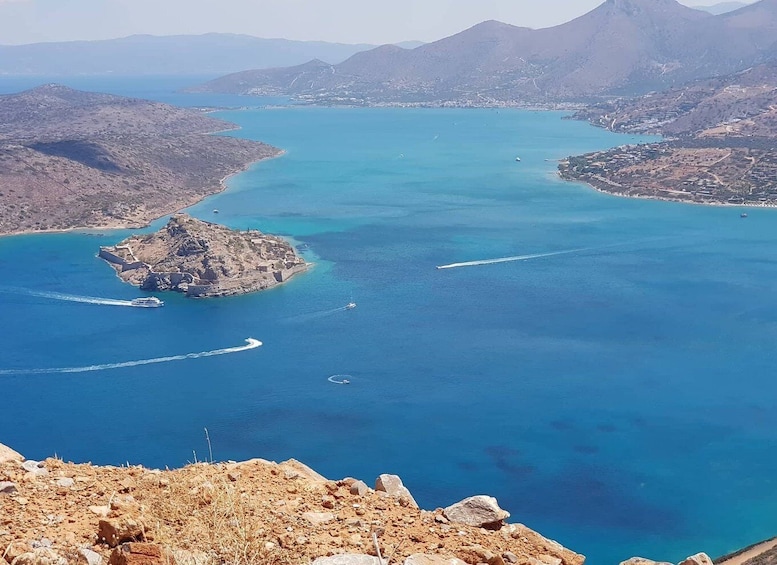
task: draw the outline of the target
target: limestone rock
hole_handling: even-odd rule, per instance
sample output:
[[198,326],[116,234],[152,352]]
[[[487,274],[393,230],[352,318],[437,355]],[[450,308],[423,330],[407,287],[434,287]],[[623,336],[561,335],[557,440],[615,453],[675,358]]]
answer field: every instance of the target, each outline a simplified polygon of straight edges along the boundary
[[409,490],[404,486],[400,477],[396,475],[386,474],[382,474],[376,479],[375,490],[377,491],[386,493],[390,496],[408,500],[413,507],[418,508],[418,505],[412,496]]
[[501,525],[503,520],[509,518],[510,514],[499,507],[497,500],[493,497],[482,495],[478,495],[463,500],[444,509],[444,514],[451,522],[460,523],[476,527],[496,527]]
[[352,482],[349,488],[350,493],[354,495],[364,496],[369,492],[369,488],[366,483],[360,480]]
[[314,560],[312,565],[383,565],[378,557],[360,554],[342,554],[328,557],[321,557]]
[[56,482],[57,486],[61,488],[69,488],[73,486],[74,484],[74,479],[66,477],[65,477],[58,479]]
[[61,557],[49,548],[38,548],[30,552],[24,553],[18,556],[12,561],[11,565],[68,565],[67,560]]
[[509,524],[500,529],[500,534],[506,539],[519,540],[532,546],[545,555],[554,556],[561,559],[563,565],[582,565],[585,561],[585,557],[566,548],[557,542],[547,538],[535,531],[522,524]]
[[143,524],[139,521],[128,516],[120,516],[116,518],[107,518],[99,521],[98,532],[98,540],[106,543],[111,547],[115,547],[124,542],[137,541],[145,539],[145,529]]
[[640,557],[633,557],[623,562],[619,565],[672,565],[671,563],[663,562],[658,562],[648,559]]
[[314,483],[324,483],[328,482],[328,479],[308,466],[294,459],[290,459],[279,464],[281,469],[295,472],[299,475],[304,477]]
[[334,520],[336,516],[332,513],[312,512],[305,512],[302,517],[313,525],[316,526],[330,522]]
[[102,556],[98,553],[87,548],[83,548],[79,550],[79,563],[86,565],[102,565],[103,560]]
[[465,562],[457,558],[447,558],[435,555],[415,554],[406,558],[403,565],[467,565]]
[[17,461],[20,462],[24,460],[23,456],[14,450],[0,443],[0,464],[13,461]]
[[34,476],[44,476],[48,475],[48,471],[45,467],[45,463],[32,460],[27,460],[22,463],[22,468],[30,474]]
[[168,551],[162,547],[156,544],[134,542],[136,543],[126,543],[116,549],[112,552],[108,562],[109,565],[175,565],[176,561],[173,555]]
[[2,481],[4,482],[0,482],[0,494],[13,494],[17,492],[17,485],[12,482]]
[[713,560],[705,553],[699,553],[689,557],[687,559],[680,563],[680,565],[713,565]]

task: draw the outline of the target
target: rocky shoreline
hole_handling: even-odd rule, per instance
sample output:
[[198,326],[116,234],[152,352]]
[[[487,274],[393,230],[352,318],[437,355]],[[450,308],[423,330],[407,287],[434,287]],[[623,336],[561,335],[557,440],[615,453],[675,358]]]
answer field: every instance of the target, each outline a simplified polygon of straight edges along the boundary
[[191,297],[210,297],[236,295],[267,289],[283,283],[307,269],[309,265],[298,255],[290,244],[281,238],[254,230],[238,231],[216,224],[195,219],[185,214],[175,214],[163,228],[152,234],[132,236],[113,246],[100,247],[99,256],[112,266],[122,280],[148,291],[176,291]]

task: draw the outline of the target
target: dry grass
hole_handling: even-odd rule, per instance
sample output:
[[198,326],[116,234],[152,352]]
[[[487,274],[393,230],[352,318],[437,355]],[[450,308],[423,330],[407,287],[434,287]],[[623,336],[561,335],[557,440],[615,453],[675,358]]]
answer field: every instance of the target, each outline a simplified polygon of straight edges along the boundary
[[169,484],[163,489],[149,490],[150,495],[143,500],[153,524],[156,540],[166,546],[180,548],[188,551],[175,555],[182,565],[213,565],[226,563],[232,565],[284,565],[292,563],[273,545],[268,545],[267,516],[260,516],[247,494],[239,492],[235,485],[212,466],[205,464],[198,464],[188,468],[188,474],[174,473],[169,476]]

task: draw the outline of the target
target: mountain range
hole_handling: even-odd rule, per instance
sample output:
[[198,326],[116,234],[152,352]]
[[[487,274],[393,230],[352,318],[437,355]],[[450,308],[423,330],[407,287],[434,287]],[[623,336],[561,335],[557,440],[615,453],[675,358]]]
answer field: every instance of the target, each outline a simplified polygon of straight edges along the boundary
[[[0,75],[37,75],[50,77],[68,75],[95,75],[112,74],[120,76],[155,75],[216,75],[260,67],[274,67],[300,64],[314,58],[335,64],[341,62],[356,53],[376,47],[368,44],[348,44],[278,39],[266,39],[245,35],[212,33],[203,35],[159,36],[137,35],[112,40],[41,43],[0,47]],[[417,47],[421,42],[409,42],[398,44],[407,47]]]
[[604,96],[641,94],[702,78],[732,73],[777,57],[777,0],[762,0],[719,16],[684,6],[675,0],[608,0],[590,12],[563,25],[535,30],[489,20],[450,37],[412,49],[386,45],[359,53],[336,65],[314,60],[299,66],[248,71],[228,75],[195,88],[200,91],[252,94],[289,95],[308,101],[322,103],[452,103],[468,105],[587,101]]

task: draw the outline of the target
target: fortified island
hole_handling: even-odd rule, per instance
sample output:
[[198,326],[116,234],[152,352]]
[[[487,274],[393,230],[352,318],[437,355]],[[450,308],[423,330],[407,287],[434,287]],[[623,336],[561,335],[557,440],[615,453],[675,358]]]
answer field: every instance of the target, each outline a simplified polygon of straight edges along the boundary
[[111,265],[122,280],[148,291],[177,291],[192,297],[209,297],[235,295],[264,290],[285,282],[308,267],[307,263],[297,255],[293,247],[280,237],[265,234],[256,230],[239,231],[193,218],[185,214],[176,214],[157,232],[145,235],[134,235],[113,246],[101,247],[99,256]]

